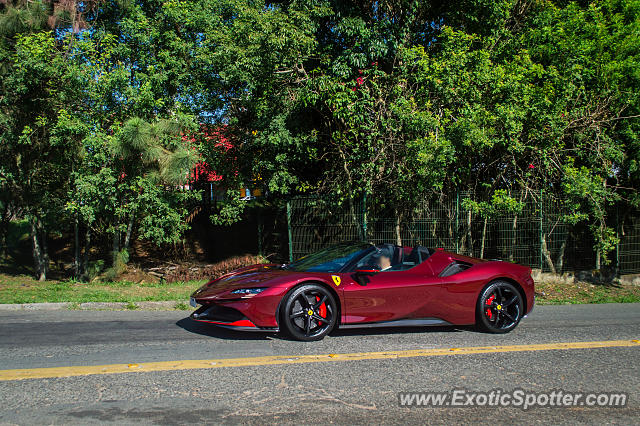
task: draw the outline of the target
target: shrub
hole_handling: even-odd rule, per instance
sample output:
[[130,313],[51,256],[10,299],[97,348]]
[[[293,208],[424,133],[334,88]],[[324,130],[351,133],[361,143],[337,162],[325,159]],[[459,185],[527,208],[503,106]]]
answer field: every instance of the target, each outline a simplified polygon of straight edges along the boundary
[[213,264],[204,265],[182,264],[168,270],[164,276],[165,282],[202,280],[221,276],[236,269],[255,264],[268,262],[263,256],[246,255],[240,256],[232,257]]

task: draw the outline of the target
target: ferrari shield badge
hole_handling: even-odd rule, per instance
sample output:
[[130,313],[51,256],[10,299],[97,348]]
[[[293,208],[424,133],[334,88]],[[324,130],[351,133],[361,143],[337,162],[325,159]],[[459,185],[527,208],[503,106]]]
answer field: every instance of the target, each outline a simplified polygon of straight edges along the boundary
[[336,286],[339,286],[341,282],[341,280],[340,276],[332,275],[333,282],[334,282]]

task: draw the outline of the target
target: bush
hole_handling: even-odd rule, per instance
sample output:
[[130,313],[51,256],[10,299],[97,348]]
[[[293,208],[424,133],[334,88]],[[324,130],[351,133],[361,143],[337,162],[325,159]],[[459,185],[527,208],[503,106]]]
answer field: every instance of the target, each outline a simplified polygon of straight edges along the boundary
[[212,264],[197,266],[190,264],[179,265],[170,270],[165,274],[164,279],[168,282],[201,280],[208,279],[220,276],[239,268],[255,264],[268,262],[263,256],[246,255],[244,256],[238,256],[226,259],[222,261]]
[[119,276],[126,272],[127,268],[127,264],[129,260],[129,255],[126,249],[123,249],[115,255],[113,266],[106,270],[103,277],[105,281],[109,282],[116,281]]
[[98,260],[89,262],[86,273],[86,277],[88,282],[92,282],[97,279],[104,269],[104,260]]

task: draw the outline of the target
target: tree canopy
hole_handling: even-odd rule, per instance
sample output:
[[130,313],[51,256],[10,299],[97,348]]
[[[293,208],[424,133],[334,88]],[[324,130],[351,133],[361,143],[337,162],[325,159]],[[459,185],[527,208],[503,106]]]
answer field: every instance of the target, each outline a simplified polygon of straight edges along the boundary
[[[87,244],[91,233],[112,235],[114,254],[127,247],[132,233],[159,244],[178,241],[184,229],[190,195],[179,189],[199,158],[223,173],[228,189],[257,180],[273,198],[306,193],[328,193],[346,203],[365,194],[385,200],[399,222],[410,216],[421,200],[456,191],[470,193],[474,210],[484,216],[512,210],[527,197],[550,194],[563,202],[566,223],[586,222],[593,235],[593,245],[604,262],[618,240],[612,217],[614,204],[638,208],[640,99],[640,0],[565,1],[561,0],[363,1],[310,0],[306,1],[205,0],[56,2],[42,1],[0,1],[0,202],[3,208],[3,227],[16,212],[31,219],[37,274],[46,274],[46,234],[74,223],[85,231]],[[200,136],[207,126],[225,126],[225,135],[235,142],[231,151],[217,149]],[[232,201],[218,217],[222,224],[236,220],[242,207]]]

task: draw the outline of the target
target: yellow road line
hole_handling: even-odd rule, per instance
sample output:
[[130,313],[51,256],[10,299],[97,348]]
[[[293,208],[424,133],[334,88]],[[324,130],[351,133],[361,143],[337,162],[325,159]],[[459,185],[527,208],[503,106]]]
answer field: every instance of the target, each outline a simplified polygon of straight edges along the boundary
[[0,370],[0,381],[68,377],[104,374],[201,369],[270,365],[295,364],[326,362],[370,360],[421,357],[461,355],[493,353],[602,348],[621,347],[640,347],[640,340],[612,340],[610,341],[573,342],[501,346],[444,348],[352,353],[287,356],[272,356],[201,360],[187,360],[141,363],[137,364],[117,364],[90,366],[75,366],[44,368]]

